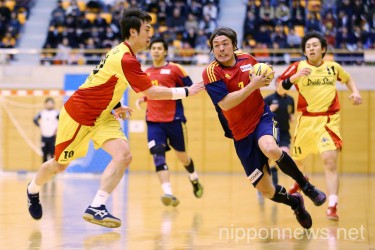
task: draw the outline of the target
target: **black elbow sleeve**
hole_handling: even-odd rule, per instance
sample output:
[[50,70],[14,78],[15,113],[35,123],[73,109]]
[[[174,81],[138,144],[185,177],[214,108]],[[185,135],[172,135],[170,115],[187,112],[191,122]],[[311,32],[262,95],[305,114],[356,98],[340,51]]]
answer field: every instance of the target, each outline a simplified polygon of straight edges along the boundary
[[120,102],[117,104],[116,105],[113,109],[116,109],[122,106]]
[[290,80],[290,78],[288,78],[282,81],[282,85],[284,89],[289,90],[292,86],[293,84]]

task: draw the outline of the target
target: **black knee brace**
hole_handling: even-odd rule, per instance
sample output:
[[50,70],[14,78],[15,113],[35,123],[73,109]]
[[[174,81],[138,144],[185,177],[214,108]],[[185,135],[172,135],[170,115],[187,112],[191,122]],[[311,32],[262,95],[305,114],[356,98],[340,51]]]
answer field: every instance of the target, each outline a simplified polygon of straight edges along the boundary
[[168,166],[166,165],[165,156],[165,147],[162,145],[156,145],[151,148],[150,147],[150,152],[153,156],[154,163],[156,168],[156,172],[166,170],[168,170]]

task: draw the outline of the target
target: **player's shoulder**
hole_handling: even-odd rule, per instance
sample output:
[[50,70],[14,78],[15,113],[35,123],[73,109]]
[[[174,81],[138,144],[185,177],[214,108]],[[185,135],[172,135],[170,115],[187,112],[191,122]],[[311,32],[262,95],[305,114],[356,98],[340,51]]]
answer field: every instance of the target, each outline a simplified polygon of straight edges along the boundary
[[245,52],[244,52],[240,50],[239,50],[235,52],[235,54],[237,58],[237,60],[251,60],[251,63],[254,64],[258,61],[250,54]]
[[338,62],[334,61],[323,60],[325,61],[323,62],[326,66],[331,67],[329,66],[341,67],[341,66]]
[[210,70],[214,70],[216,68],[220,68],[220,64],[216,61],[212,61],[211,63],[206,66],[205,71]]
[[166,67],[171,69],[174,70],[178,70],[185,71],[184,67],[180,64],[175,62],[168,62],[168,65],[167,63]]

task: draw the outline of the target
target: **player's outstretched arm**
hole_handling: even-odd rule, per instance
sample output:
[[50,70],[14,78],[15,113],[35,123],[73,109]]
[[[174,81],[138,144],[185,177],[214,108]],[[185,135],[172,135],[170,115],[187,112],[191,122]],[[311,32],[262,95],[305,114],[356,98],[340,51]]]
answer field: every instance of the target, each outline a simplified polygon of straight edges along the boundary
[[362,104],[362,98],[360,94],[356,84],[354,80],[351,78],[348,79],[347,85],[348,89],[352,91],[352,92],[349,97],[350,100],[352,101],[353,105],[357,105]]
[[199,83],[195,83],[189,87],[185,87],[169,88],[161,86],[153,86],[149,88],[142,92],[147,98],[147,99],[160,100],[174,100],[186,98],[187,96],[191,96],[195,95],[204,89],[204,85],[203,82],[197,82]]

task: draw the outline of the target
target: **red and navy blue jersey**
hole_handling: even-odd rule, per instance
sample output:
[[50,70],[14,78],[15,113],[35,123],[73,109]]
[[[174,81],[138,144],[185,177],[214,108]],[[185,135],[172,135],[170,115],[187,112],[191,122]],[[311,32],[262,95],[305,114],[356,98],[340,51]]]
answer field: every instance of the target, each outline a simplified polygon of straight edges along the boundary
[[264,107],[265,103],[259,89],[258,89],[253,92],[241,103],[227,111],[221,110],[218,104],[225,96],[232,92],[239,90],[250,83],[249,71],[257,62],[257,60],[249,54],[243,53],[236,53],[236,64],[232,67],[225,67],[214,61],[208,65],[202,74],[203,79],[206,89],[214,104],[219,115],[219,119],[227,137],[232,137],[236,140],[240,140],[244,138],[254,131],[264,111]]
[[[145,72],[150,78],[152,83],[156,86],[162,86],[170,88],[188,86],[192,86],[192,81],[184,69],[180,65],[175,63],[169,62],[165,66],[156,68],[154,67],[147,68]],[[186,121],[184,114],[183,104],[181,100],[153,100],[147,99],[147,103],[146,120],[153,122],[170,122],[176,120]]]

